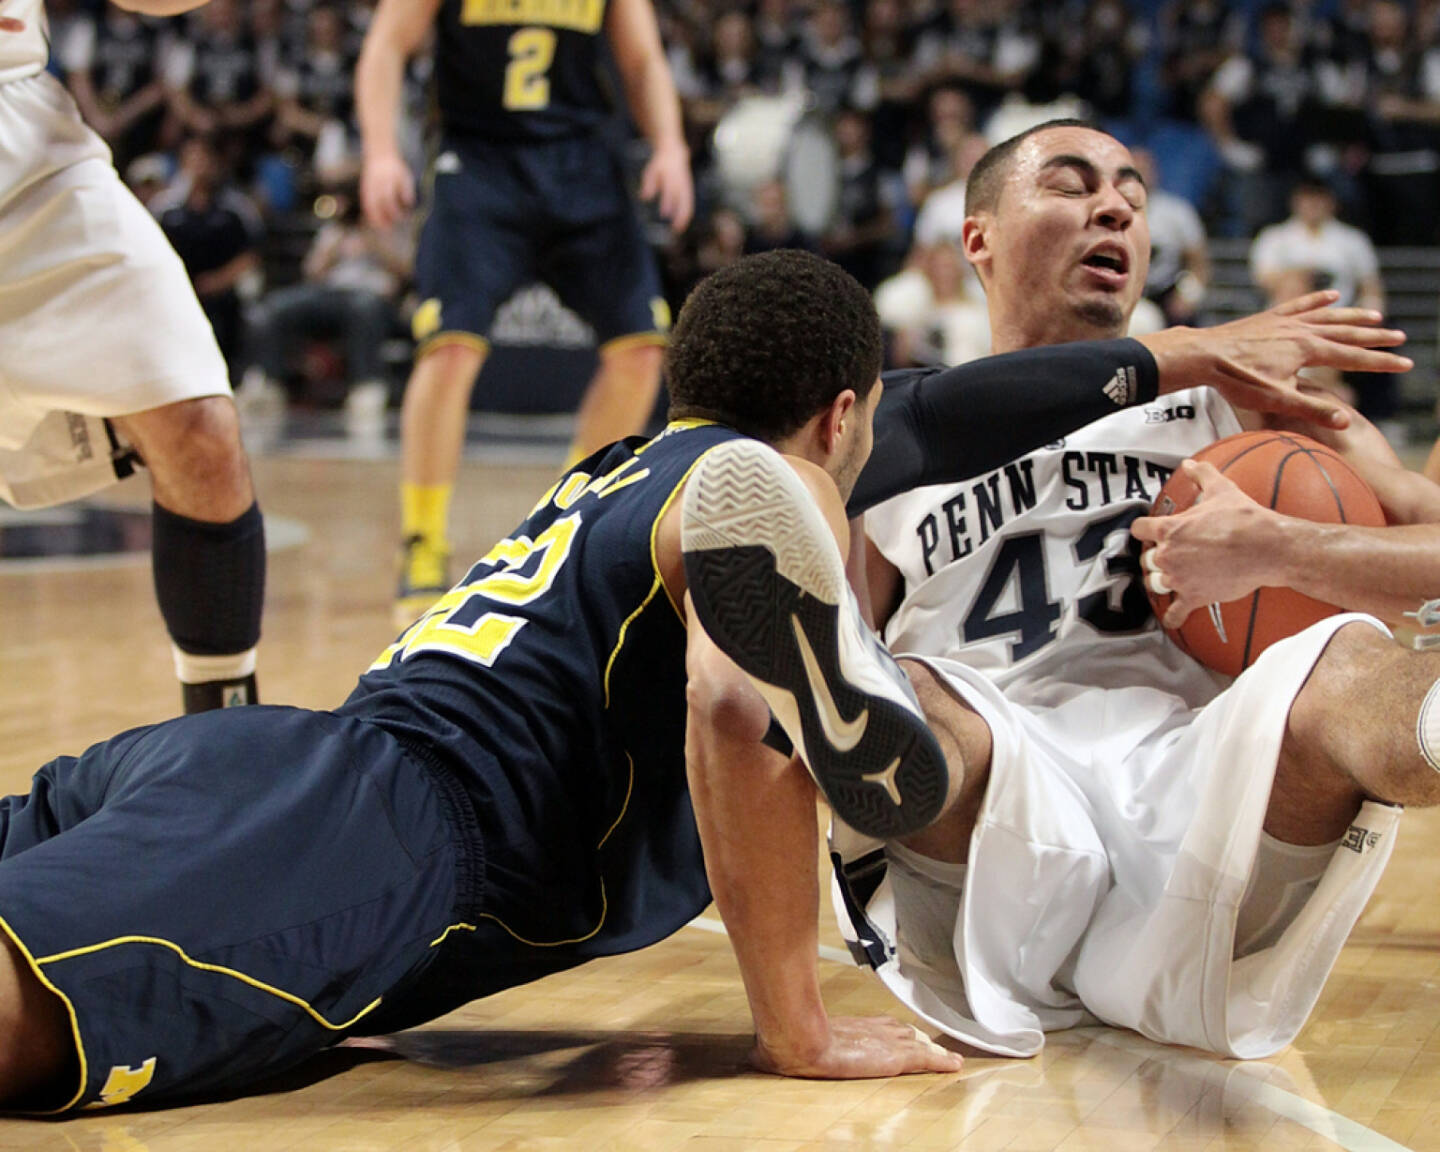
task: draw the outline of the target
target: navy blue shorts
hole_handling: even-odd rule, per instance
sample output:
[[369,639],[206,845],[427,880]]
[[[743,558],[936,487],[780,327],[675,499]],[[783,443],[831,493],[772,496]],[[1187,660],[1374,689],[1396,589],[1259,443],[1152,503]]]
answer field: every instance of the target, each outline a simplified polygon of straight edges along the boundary
[[412,325],[421,349],[448,339],[486,340],[498,308],[519,288],[538,279],[551,287],[563,303],[591,325],[601,346],[629,336],[660,341],[670,324],[656,266],[635,206],[611,149],[597,136],[528,143],[492,144],[477,140],[448,141],[432,165],[432,186],[416,259],[416,283],[421,302]]
[[81,1074],[55,1101],[57,1111],[122,1103],[162,1103],[237,1087],[285,1068],[385,1015],[431,961],[472,884],[456,808],[439,782],[378,726],[325,713],[257,707],[207,713],[125,733],[76,757],[57,758],[38,773],[29,796],[0,800],[0,923],[40,976],[68,1004]]

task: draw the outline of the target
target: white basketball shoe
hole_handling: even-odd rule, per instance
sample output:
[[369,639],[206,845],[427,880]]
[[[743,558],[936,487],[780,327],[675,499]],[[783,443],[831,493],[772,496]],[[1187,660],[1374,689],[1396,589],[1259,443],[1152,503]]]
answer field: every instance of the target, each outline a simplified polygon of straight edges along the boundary
[[757,441],[736,439],[709,451],[689,478],[682,504],[682,544],[687,580],[697,615],[713,641],[744,671],[759,690],[840,820],[862,833],[881,838],[902,836],[929,825],[940,813],[948,788],[948,768],[903,670],[864,624],[834,537],[805,484],[777,452]]

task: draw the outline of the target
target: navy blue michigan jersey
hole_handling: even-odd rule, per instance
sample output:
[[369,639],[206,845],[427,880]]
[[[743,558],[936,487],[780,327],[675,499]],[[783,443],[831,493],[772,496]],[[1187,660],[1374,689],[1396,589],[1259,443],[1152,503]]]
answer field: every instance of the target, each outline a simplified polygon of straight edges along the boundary
[[479,827],[483,896],[478,913],[524,944],[543,944],[579,958],[628,950],[667,936],[699,912],[709,899],[684,765],[685,690],[683,606],[673,603],[660,577],[655,554],[656,526],[688,473],[707,450],[740,434],[715,424],[673,424],[651,442],[632,437],[597,453],[565,475],[524,521],[374,663],[340,712],[376,722],[464,785]]
[[611,115],[611,106],[600,81],[606,0],[444,0],[438,19],[436,58],[439,110],[445,135],[509,141],[573,136],[590,131]]

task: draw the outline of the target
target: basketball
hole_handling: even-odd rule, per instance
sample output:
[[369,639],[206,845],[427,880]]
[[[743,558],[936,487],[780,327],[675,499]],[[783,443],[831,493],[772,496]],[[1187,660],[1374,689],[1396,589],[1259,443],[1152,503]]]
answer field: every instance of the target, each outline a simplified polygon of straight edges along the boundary
[[[1377,498],[1351,465],[1331,449],[1301,434],[1260,430],[1231,436],[1213,443],[1192,458],[1212,464],[1256,502],[1287,515],[1319,522],[1383,526],[1386,520]],[[1283,587],[1263,587],[1239,599],[1193,611],[1177,629],[1165,629],[1175,643],[1205,666],[1228,675],[1237,675],[1271,645],[1342,609]],[[1199,488],[1178,470],[1166,483],[1150,511],[1156,517],[1186,510],[1194,501]],[[1157,618],[1162,619],[1174,596],[1152,592],[1147,582],[1146,589]]]

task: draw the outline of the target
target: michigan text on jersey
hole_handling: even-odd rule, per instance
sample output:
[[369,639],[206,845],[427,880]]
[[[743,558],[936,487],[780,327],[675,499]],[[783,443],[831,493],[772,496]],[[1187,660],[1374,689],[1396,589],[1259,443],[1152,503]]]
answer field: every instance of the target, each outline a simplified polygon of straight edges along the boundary
[[586,33],[595,33],[601,28],[605,7],[605,0],[465,0],[460,21],[466,25],[537,25],[575,30]]

